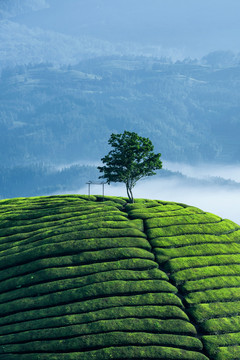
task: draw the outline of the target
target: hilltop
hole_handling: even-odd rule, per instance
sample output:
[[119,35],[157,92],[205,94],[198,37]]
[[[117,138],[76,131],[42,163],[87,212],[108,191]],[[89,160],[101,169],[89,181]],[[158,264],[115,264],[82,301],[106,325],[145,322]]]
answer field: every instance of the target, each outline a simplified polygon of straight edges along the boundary
[[239,312],[240,308],[240,226],[194,207],[183,204],[155,200],[137,199],[135,204],[128,204],[125,198],[107,197],[104,202],[100,196],[65,195],[59,196],[8,199],[0,201],[0,279],[1,283],[0,302],[0,360],[31,360],[120,359],[166,359],[223,360],[240,358]]

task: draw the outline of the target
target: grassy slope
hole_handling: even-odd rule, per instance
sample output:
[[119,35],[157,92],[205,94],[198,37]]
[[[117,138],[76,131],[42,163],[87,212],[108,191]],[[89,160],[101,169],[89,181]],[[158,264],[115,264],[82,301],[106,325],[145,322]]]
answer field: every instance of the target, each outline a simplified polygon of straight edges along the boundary
[[116,359],[166,359],[223,360],[240,358],[240,248],[240,227],[232,222],[204,212],[199,209],[181,204],[137,199],[136,204],[127,204],[124,198],[109,198],[103,203],[99,197],[90,197],[69,195],[5,200],[0,203],[0,360],[35,360]]

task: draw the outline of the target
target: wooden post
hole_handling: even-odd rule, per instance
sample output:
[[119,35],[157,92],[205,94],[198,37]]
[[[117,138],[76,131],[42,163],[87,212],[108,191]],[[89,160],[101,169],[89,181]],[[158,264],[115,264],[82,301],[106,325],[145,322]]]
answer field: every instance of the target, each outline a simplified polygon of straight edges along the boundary
[[88,196],[90,199],[90,186],[91,184],[96,185],[102,185],[102,201],[104,201],[104,195],[105,197],[104,190],[104,185],[108,182],[102,182],[104,181],[100,182],[97,182],[89,181],[85,184],[88,184]]

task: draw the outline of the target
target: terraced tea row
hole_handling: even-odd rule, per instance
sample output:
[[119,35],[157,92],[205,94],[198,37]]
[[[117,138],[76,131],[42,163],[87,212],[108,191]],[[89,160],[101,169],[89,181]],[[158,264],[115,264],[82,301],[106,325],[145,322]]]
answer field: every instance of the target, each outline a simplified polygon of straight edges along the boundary
[[181,359],[208,360],[202,352],[202,342],[198,339],[196,330],[185,312],[176,287],[170,283],[167,274],[159,268],[144,230],[142,219],[129,220],[128,215],[123,207],[127,204],[124,199],[112,198],[102,203],[98,197],[71,196],[72,195],[0,201],[0,360],[32,360],[119,359]]
[[217,216],[204,212],[199,209],[179,204],[159,202],[152,203],[127,205],[129,216],[134,219],[143,219],[146,233],[153,249],[158,263],[162,269],[168,273],[173,284],[177,286],[187,308],[187,312],[199,328],[202,334],[202,339],[210,359],[227,360],[240,359],[240,321],[239,312],[240,290],[240,227],[229,220],[223,220]]

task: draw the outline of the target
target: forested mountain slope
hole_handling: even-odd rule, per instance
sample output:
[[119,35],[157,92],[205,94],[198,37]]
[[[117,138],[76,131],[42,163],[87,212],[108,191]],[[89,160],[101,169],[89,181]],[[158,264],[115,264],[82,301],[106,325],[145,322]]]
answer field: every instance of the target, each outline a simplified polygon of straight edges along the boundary
[[239,314],[240,294],[239,288],[240,260],[240,226],[194,207],[170,202],[139,199],[133,204],[128,204],[125,198],[108,197],[103,202],[100,196],[69,195],[5,200],[0,202],[0,360],[53,360],[94,359],[160,359],[231,360],[240,358]]
[[157,150],[163,154],[165,159],[177,161],[201,161],[230,162],[235,163],[239,161],[239,140],[240,66],[236,64],[232,66],[224,67],[209,64],[203,65],[189,61],[173,63],[167,60],[139,57],[108,57],[89,59],[74,66],[57,68],[49,64],[21,66],[3,70],[0,81],[0,130],[3,135],[0,146],[0,164],[10,166],[40,162],[57,163],[100,159],[107,150],[107,140],[112,132],[133,131],[151,138]]

